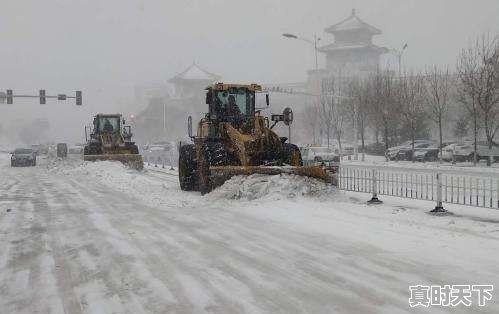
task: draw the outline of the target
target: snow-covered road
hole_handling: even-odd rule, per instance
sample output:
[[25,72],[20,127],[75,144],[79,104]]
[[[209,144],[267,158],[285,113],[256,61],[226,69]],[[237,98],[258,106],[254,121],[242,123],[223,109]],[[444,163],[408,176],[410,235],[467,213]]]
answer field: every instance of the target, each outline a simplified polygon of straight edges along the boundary
[[296,178],[268,178],[256,177],[246,180],[235,178],[219,190],[205,196],[180,191],[174,175],[150,170],[140,173],[125,169],[119,164],[108,162],[89,164],[76,161],[58,162],[41,161],[36,168],[10,168],[4,155],[0,161],[0,313],[322,313],[499,313],[499,294],[496,290],[486,307],[478,308],[473,296],[474,306],[411,308],[408,303],[410,285],[493,284],[499,291],[499,213],[487,209],[452,207],[455,216],[436,217],[426,214],[429,202],[388,198],[383,206],[371,207],[364,204],[366,195],[317,189],[311,192]]

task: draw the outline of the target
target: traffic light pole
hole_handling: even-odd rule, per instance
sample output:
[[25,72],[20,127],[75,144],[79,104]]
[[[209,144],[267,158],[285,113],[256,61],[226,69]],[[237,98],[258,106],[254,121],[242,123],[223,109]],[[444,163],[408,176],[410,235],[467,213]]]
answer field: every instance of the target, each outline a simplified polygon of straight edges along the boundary
[[76,100],[76,105],[81,106],[82,104],[82,91],[76,91],[74,96],[69,96],[65,94],[51,95],[46,95],[45,90],[40,90],[38,95],[28,95],[26,94],[14,95],[12,90],[7,90],[7,93],[0,93],[0,103],[4,103],[6,99],[8,104],[13,104],[13,98],[39,98],[41,104],[46,104],[46,99],[56,99],[62,101],[71,98]]

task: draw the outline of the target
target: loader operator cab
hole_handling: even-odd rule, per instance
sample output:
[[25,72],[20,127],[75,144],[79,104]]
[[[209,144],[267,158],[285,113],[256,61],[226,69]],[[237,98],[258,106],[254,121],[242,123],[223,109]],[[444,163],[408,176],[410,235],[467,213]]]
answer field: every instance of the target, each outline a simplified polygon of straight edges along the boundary
[[112,133],[119,132],[121,127],[121,116],[119,115],[97,115],[94,119],[94,130],[98,133]]
[[219,122],[229,122],[237,127],[240,126],[255,114],[255,93],[261,90],[261,86],[254,84],[246,85],[217,83],[206,88],[206,102],[209,106],[209,112],[208,116],[209,120]]

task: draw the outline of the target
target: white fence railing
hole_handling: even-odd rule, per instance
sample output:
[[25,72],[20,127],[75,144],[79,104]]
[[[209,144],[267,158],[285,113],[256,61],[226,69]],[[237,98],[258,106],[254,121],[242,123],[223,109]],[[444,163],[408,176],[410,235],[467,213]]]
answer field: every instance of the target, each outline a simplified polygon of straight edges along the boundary
[[341,190],[373,193],[373,199],[378,195],[385,195],[433,201],[442,203],[449,203],[499,209],[499,174],[474,171],[461,171],[446,169],[410,169],[397,167],[381,166],[355,165],[341,164],[338,171],[338,186]]

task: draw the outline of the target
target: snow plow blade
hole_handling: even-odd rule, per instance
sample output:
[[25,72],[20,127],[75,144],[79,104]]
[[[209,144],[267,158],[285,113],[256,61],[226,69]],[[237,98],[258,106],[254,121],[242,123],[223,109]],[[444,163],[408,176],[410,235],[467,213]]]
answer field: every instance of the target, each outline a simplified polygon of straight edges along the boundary
[[130,168],[138,170],[142,170],[144,166],[142,156],[138,154],[104,154],[100,155],[84,155],[84,161],[119,161]]
[[292,174],[314,178],[336,186],[337,184],[337,175],[336,177],[337,167],[332,166],[330,167],[314,166],[210,166],[210,177],[217,187],[221,185],[232,176],[239,175],[265,174],[269,175],[286,174]]

